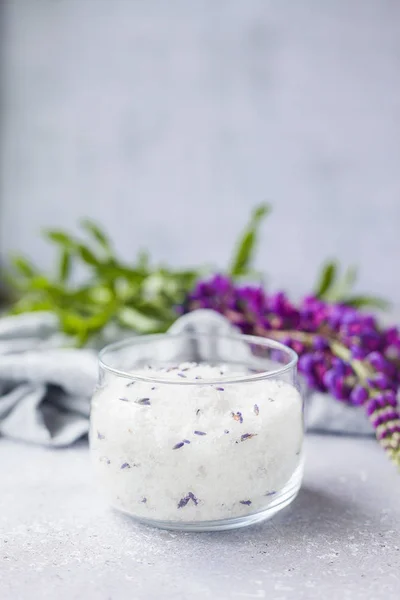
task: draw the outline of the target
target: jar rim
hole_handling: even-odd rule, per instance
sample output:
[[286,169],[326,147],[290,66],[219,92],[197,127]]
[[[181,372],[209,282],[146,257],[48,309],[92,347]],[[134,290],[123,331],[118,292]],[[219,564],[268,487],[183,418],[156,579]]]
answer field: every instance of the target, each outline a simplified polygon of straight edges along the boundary
[[279,350],[286,353],[289,359],[287,363],[273,370],[262,370],[255,373],[237,376],[229,376],[216,379],[207,379],[195,380],[185,379],[179,380],[149,375],[137,374],[116,368],[106,362],[105,355],[109,352],[111,352],[131,346],[164,339],[170,339],[187,338],[192,336],[201,337],[210,337],[210,333],[192,332],[185,331],[175,334],[168,333],[156,334],[150,334],[132,337],[116,342],[107,345],[98,353],[99,367],[117,376],[126,378],[132,380],[137,380],[151,383],[181,385],[194,385],[198,386],[215,384],[217,381],[229,384],[252,382],[267,379],[281,375],[295,368],[298,361],[298,355],[294,350],[282,343],[272,339],[263,337],[238,333],[239,334],[214,333],[215,337],[230,340],[241,341],[257,345],[275,350]]

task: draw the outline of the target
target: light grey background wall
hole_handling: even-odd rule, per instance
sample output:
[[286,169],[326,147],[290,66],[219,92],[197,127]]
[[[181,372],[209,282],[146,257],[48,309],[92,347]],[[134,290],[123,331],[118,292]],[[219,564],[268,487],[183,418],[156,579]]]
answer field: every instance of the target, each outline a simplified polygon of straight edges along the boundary
[[128,259],[141,247],[150,247],[155,258],[182,264],[204,261],[225,265],[234,237],[247,218],[251,206],[267,198],[274,203],[274,213],[265,228],[257,265],[269,273],[273,286],[285,286],[296,294],[307,291],[324,256],[333,256],[362,265],[361,287],[400,300],[400,232],[400,3],[395,0],[192,0],[6,0],[3,15],[3,49],[1,135],[1,252],[23,251],[47,268],[52,262],[47,246],[37,234],[44,225],[74,226],[79,216],[88,215],[101,221],[115,238],[116,246]]

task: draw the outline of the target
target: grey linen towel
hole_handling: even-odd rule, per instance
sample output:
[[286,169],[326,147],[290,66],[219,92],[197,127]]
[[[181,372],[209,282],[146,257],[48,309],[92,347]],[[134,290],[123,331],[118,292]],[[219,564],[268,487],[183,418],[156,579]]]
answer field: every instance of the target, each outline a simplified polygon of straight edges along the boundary
[[[96,349],[65,348],[68,339],[59,332],[56,317],[47,313],[32,313],[0,318],[0,434],[17,440],[49,446],[58,447],[70,445],[88,432],[90,397],[95,386],[98,372]],[[369,434],[372,430],[362,410],[349,407],[323,394],[311,394],[306,391],[306,424],[309,429],[328,432],[354,434]],[[225,318],[211,311],[199,310],[179,318],[171,329],[171,334],[190,328],[218,327],[230,332],[235,331]]]
[[95,385],[98,371],[96,352],[93,350],[65,348],[66,338],[59,333],[57,320],[53,315],[46,313],[33,313],[16,316],[0,318],[0,434],[18,440],[54,447],[70,445],[88,432],[89,406],[89,399]]

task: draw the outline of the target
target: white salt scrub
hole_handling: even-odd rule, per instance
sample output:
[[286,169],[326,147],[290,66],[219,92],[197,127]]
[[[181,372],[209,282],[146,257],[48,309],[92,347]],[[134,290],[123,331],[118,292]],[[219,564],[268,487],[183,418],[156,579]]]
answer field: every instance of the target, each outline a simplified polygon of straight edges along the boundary
[[[92,403],[91,424],[91,451],[97,473],[112,505],[138,518],[167,522],[199,522],[232,519],[263,511],[274,501],[300,465],[303,430],[301,396],[295,387],[280,380],[264,379],[258,381],[226,383],[234,377],[249,376],[249,371],[231,371],[227,365],[211,366],[206,364],[184,363],[175,367],[163,368],[143,368],[132,372],[132,380],[122,377],[115,377],[95,393]],[[169,383],[141,380],[140,376],[167,379]],[[200,385],[182,385],[192,380]],[[200,386],[202,380],[214,381]]]

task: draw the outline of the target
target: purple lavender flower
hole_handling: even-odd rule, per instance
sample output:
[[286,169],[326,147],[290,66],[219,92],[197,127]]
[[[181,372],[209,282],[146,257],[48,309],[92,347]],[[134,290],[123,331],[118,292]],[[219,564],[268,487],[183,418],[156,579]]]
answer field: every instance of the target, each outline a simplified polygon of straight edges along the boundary
[[185,496],[187,497],[182,498],[179,502],[177,506],[178,509],[181,508],[185,507],[188,503],[190,499],[189,496]]
[[195,495],[191,492],[189,492],[185,497],[180,500],[177,506],[178,509],[181,508],[185,507],[189,502],[190,501],[192,501],[194,505],[198,506],[198,500]]
[[350,347],[351,355],[352,353],[352,358],[356,360],[362,360],[365,358],[367,351],[363,348],[357,345],[353,345]]
[[188,495],[189,497],[197,507],[198,504],[198,500],[195,495],[191,492],[189,492]]
[[315,363],[315,359],[313,354],[309,353],[302,355],[299,360],[298,366],[300,371],[305,374],[312,374]]
[[364,403],[368,397],[368,392],[366,388],[361,385],[356,385],[352,390],[350,394],[350,399],[351,403],[358,406],[364,404]]
[[[329,303],[312,296],[305,297],[298,307],[293,306],[284,293],[268,294],[260,287],[250,286],[235,286],[228,277],[217,276],[208,281],[199,282],[187,301],[184,309],[191,310],[201,307],[210,308],[224,315],[243,332],[255,335],[275,337],[290,346],[300,355],[299,368],[311,388],[330,393],[339,400],[355,405],[363,404],[376,428],[376,435],[392,459],[400,466],[400,437],[397,430],[397,418],[396,393],[400,385],[400,332],[398,328],[381,329],[375,318],[357,309],[340,304]],[[233,412],[231,416],[242,424],[244,418],[238,413]]]
[[367,380],[369,381],[368,382],[371,387],[383,390],[390,388],[390,384],[389,380],[385,374],[383,373],[377,373]]
[[142,399],[135,400],[135,404],[136,403],[142,406],[149,406],[151,405],[150,398],[140,398]]
[[240,504],[244,505],[249,506],[252,504],[251,500],[243,500],[239,502],[241,503]]
[[328,349],[329,345],[326,339],[320,335],[316,335],[313,339],[312,345],[313,345],[314,350],[323,351]]
[[396,408],[397,406],[397,401],[396,394],[393,390],[389,390],[389,391],[384,392],[383,396],[385,403],[391,406]]
[[245,441],[254,437],[258,435],[259,434],[250,433],[246,433],[242,435],[241,436],[241,442]]

